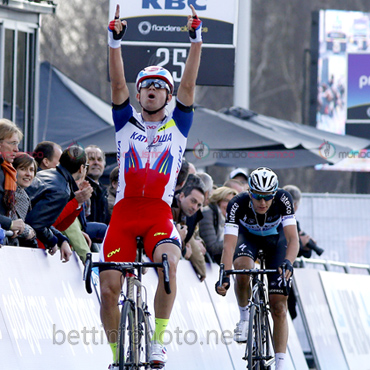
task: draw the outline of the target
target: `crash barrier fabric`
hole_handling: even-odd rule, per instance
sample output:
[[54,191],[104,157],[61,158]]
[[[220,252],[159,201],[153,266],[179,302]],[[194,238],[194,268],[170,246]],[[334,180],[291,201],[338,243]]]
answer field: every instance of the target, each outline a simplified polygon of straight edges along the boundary
[[[301,201],[296,215],[302,229],[316,241],[318,246],[324,249],[324,253],[320,257],[313,251],[312,258],[321,258],[333,261],[343,261],[350,263],[370,264],[370,230],[369,226],[370,222],[370,195],[358,194],[333,194],[303,193]],[[337,272],[341,272],[339,268]]]
[[[69,263],[61,263],[58,253],[52,257],[43,250],[15,247],[1,247],[0,252],[0,281],[1,287],[0,314],[0,343],[1,369],[8,370],[47,370],[79,370],[83,369],[96,370],[106,369],[112,357],[110,348],[106,341],[99,315],[99,280],[95,278],[96,288],[91,295],[86,293],[82,279],[82,266],[75,254]],[[245,369],[246,363],[242,359],[246,345],[237,345],[232,338],[235,325],[240,318],[232,286],[229,291],[227,297],[220,297],[215,292],[214,287],[218,277],[218,265],[212,264],[207,266],[207,277],[204,283],[199,281],[189,261],[181,260],[178,267],[177,284],[177,297],[165,339],[168,350],[169,358],[166,370]],[[287,370],[300,369],[308,369],[292,323],[289,319],[290,334],[287,363]],[[156,272],[150,269],[143,279],[146,288],[150,312],[154,313],[152,304],[158,280]],[[155,318],[150,317],[152,328]]]
[[318,370],[342,370],[353,369],[370,370],[370,276],[366,275],[357,275],[323,271],[311,269],[295,269],[294,278],[294,285],[296,289],[298,301],[313,355]]

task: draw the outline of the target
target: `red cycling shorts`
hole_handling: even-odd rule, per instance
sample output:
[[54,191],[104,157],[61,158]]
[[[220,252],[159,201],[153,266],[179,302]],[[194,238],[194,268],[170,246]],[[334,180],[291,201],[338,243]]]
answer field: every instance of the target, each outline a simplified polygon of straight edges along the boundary
[[114,206],[110,222],[103,244],[100,255],[100,260],[108,262],[135,262],[137,246],[136,238],[139,236],[143,238],[145,253],[151,260],[155,248],[157,245],[165,242],[172,243],[180,247],[180,238],[177,230],[173,222],[171,209],[167,203],[160,199],[137,197],[122,199]]

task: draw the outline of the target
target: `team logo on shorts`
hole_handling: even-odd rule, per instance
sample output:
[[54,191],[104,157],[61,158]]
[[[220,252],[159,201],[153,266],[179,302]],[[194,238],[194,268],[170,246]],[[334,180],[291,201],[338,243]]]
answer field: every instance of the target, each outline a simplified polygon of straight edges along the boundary
[[162,232],[158,232],[153,235],[155,236],[160,236],[167,235],[167,233]]
[[113,256],[115,254],[119,252],[120,252],[120,248],[119,248],[115,250],[109,253],[108,253],[107,257],[109,258]]

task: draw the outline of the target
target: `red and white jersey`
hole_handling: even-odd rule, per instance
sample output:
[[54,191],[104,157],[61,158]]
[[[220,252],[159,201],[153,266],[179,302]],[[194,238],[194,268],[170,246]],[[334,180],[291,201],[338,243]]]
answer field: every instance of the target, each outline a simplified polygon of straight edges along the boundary
[[116,132],[117,155],[119,166],[119,182],[116,197],[116,203],[124,198],[139,197],[161,199],[171,206],[177,178],[182,162],[182,157],[185,151],[187,137],[193,120],[193,108],[183,106],[178,100],[172,113],[161,122],[144,122],[141,115],[137,113],[128,100],[120,106],[113,106],[113,116]]

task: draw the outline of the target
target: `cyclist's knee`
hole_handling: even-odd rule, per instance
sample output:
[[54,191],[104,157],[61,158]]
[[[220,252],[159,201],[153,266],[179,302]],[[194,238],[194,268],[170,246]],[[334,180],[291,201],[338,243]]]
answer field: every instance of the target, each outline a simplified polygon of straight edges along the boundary
[[[254,267],[254,263],[252,259],[248,257],[239,257],[234,260],[234,267],[236,270],[245,269],[251,269]],[[236,276],[241,276],[239,275],[238,275]]]
[[288,307],[287,306],[287,301],[284,296],[280,296],[276,295],[274,297],[270,297],[270,304],[272,315],[276,317],[284,317],[286,316]]
[[162,254],[167,254],[167,256],[170,266],[170,270],[172,265],[173,266],[177,266],[179,260],[181,256],[181,251],[179,247],[175,244],[169,243],[165,243],[156,247],[155,252],[154,250],[153,258],[154,262],[158,262],[158,263],[162,262]]
[[121,286],[120,279],[118,276],[118,280],[110,278],[111,279],[101,279],[100,284],[100,288],[102,304],[112,304],[110,303],[116,304],[121,290]]

